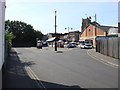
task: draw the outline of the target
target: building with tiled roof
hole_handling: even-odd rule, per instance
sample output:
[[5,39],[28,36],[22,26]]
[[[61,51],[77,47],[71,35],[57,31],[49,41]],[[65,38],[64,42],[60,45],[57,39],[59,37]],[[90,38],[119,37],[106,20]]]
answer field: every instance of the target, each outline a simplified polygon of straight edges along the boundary
[[[118,31],[118,27],[111,26],[107,26],[101,25],[95,22],[93,22],[91,23],[83,29],[80,36],[80,40],[87,40],[85,39],[93,40],[93,46],[95,46],[95,42],[96,38],[101,36],[101,37],[105,36],[103,37],[110,35],[114,33],[115,34],[116,33],[117,35]],[[111,33],[110,34],[110,32],[111,32]]]

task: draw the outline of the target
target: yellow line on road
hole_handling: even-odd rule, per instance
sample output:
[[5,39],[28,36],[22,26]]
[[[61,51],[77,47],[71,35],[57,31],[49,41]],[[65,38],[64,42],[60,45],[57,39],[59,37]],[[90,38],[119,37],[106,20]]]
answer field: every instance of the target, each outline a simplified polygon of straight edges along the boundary
[[44,90],[46,90],[46,88],[37,76],[33,71],[34,70],[30,70],[32,69],[28,66],[29,71],[31,72],[33,76],[36,80],[38,85],[41,87],[41,85],[43,89],[44,87]]
[[[35,81],[39,88],[41,88],[41,90],[47,90],[47,89],[40,80],[30,67],[28,65],[24,67],[26,68],[25,69],[30,78],[35,80]],[[21,60],[19,61],[24,63],[25,61],[20,59]],[[14,48],[14,50],[18,53],[17,49]],[[19,57],[21,56],[19,55],[18,55]]]
[[27,72],[30,78],[35,80],[35,81],[39,88],[42,88],[40,84],[36,81],[36,76],[35,78],[32,72],[31,74],[31,70],[30,72],[29,67],[25,67],[25,69]]

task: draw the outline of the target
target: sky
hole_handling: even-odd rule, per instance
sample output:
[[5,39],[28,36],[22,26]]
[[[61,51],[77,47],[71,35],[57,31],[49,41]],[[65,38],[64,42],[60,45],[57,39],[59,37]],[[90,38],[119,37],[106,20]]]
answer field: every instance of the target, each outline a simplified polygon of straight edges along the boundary
[[120,0],[118,3],[118,22],[120,22]]
[[109,2],[104,0],[104,1],[99,2],[91,1],[84,1],[84,2],[73,0],[75,1],[69,1],[69,0],[58,2],[54,1],[54,0],[50,2],[51,1],[48,1],[44,0],[44,2],[39,0],[6,0],[6,14],[5,19],[22,21],[28,24],[31,24],[35,30],[39,30],[44,34],[50,33],[54,33],[55,31],[55,11],[57,11],[56,18],[57,16],[56,22],[57,20],[57,31],[58,33],[62,33],[69,32],[64,28],[70,27],[74,29],[70,30],[69,31],[75,31],[77,30],[81,31],[82,19],[82,18],[86,18],[90,16],[93,18],[90,20],[94,21],[95,19],[95,13],[97,17],[97,22],[102,25],[111,26],[117,26],[118,24],[118,3],[117,1],[113,1]]

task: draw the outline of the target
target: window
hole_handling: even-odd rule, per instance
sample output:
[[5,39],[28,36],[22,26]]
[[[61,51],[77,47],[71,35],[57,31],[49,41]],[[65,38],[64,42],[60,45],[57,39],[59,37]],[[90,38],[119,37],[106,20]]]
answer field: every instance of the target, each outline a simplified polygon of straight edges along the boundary
[[93,30],[89,29],[88,32],[91,32]]

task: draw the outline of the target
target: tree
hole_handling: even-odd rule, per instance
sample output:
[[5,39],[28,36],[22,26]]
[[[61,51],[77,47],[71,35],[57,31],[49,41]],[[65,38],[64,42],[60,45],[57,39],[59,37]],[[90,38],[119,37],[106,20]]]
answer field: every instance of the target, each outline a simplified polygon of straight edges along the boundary
[[42,35],[41,31],[37,30],[35,30],[36,39],[42,40],[43,34]]
[[12,21],[8,20],[6,21],[5,22],[5,30],[11,32],[12,32],[15,37],[13,40],[13,45],[16,46],[16,45],[23,46],[35,46],[36,42],[36,34],[34,28],[33,30],[33,26],[31,26],[31,25],[21,21]]

